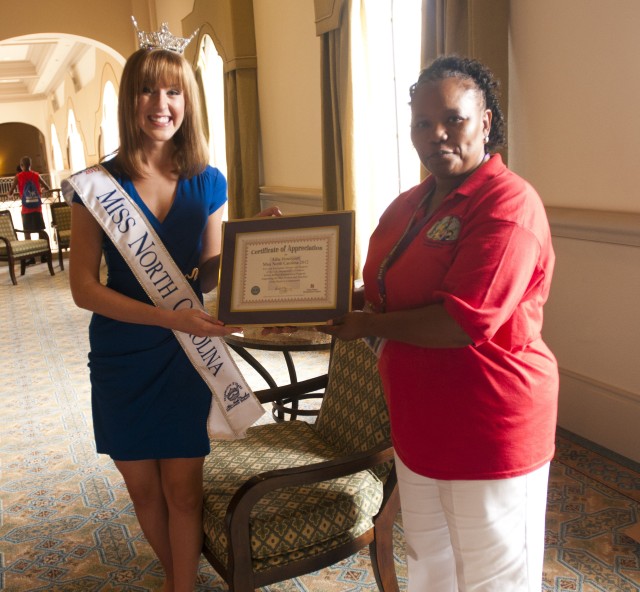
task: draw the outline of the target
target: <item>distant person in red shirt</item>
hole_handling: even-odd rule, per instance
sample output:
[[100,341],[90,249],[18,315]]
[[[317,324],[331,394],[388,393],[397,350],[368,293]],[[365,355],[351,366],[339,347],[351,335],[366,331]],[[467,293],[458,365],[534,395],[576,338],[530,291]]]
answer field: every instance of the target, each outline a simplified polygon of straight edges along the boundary
[[28,156],[21,158],[20,165],[21,172],[17,173],[9,190],[8,194],[11,196],[17,187],[22,203],[21,213],[23,230],[28,234],[27,238],[31,238],[31,233],[37,233],[41,230],[45,230],[45,225],[42,213],[42,186],[47,190],[51,190],[49,186],[37,172],[31,170],[31,158]]

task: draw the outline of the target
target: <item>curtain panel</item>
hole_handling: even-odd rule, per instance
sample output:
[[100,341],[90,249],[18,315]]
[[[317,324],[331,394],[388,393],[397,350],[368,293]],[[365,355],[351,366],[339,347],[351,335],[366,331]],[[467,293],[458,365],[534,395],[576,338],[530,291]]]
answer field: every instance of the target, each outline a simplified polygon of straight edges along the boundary
[[[423,19],[422,62],[424,68],[439,55],[452,53],[477,59],[490,68],[500,83],[501,94],[500,103],[508,126],[509,70],[509,0],[423,0]],[[503,158],[507,163],[507,148],[501,150]]]
[[342,29],[335,29],[324,34],[321,39],[321,70],[323,74],[321,82],[321,116],[323,201],[325,211],[344,210],[352,200],[352,196],[345,196],[345,170],[349,165],[350,146],[349,140],[353,132],[353,121],[350,115],[353,108],[349,84],[348,36],[346,27]]
[[[321,35],[321,114],[323,205],[325,211],[357,210],[356,190],[358,169],[356,165],[356,132],[354,123],[353,60],[351,48],[353,35],[350,28],[351,14],[354,8],[351,0],[345,0],[339,3],[342,11],[339,13],[338,26]],[[356,217],[355,266],[357,278],[362,265],[362,249],[358,229],[358,216]],[[362,0],[352,0],[357,2],[356,9]]]
[[259,133],[256,44],[252,0],[195,0],[193,11],[182,20],[183,32],[199,29],[197,41],[190,44],[185,52],[185,57],[193,64],[197,64],[197,53],[204,33],[209,35],[223,61],[224,73],[226,150],[228,173],[229,219],[251,217],[260,211],[259,184]]
[[345,170],[351,147],[344,144],[353,133],[351,113],[353,109],[349,89],[349,71],[350,67],[348,14],[342,22],[344,0],[314,0],[316,33],[321,39],[321,116],[323,203],[325,211],[347,210],[349,202],[353,207],[353,196],[348,192],[345,196]]
[[[344,0],[338,28],[329,31],[321,36],[322,101],[323,183],[324,206],[326,210],[357,210],[356,223],[355,274],[359,278],[371,232],[376,227],[382,204],[390,202],[399,192],[399,168],[396,119],[395,115],[396,93],[393,69],[388,66],[393,53],[392,4],[389,0],[374,2],[367,0]],[[417,71],[419,47],[415,53]]]
[[252,217],[260,211],[259,183],[259,120],[257,84],[257,69],[243,69],[230,70],[225,75],[225,115],[226,149],[229,184],[229,219],[245,218]]

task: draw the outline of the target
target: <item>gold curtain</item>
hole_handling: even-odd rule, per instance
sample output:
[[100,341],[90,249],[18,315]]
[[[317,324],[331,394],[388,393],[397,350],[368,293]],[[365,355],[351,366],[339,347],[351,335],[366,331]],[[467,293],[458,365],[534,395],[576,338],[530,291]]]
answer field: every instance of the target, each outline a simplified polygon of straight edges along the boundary
[[[339,18],[333,12],[330,21],[339,26],[321,34],[321,106],[323,205],[325,211],[357,210],[356,187],[355,139],[353,83],[352,79],[350,15],[352,8],[352,0],[345,0],[339,3],[342,8]],[[357,231],[357,223],[354,262],[357,278],[363,264],[363,246]],[[315,24],[326,28],[328,19]],[[359,3],[363,0],[354,0]]]
[[227,165],[228,169],[229,219],[252,217],[260,211],[259,188],[259,122],[257,92],[257,72],[255,68],[249,69],[242,68],[225,72],[225,124]]
[[[424,66],[440,55],[453,53],[477,59],[489,67],[500,82],[501,93],[500,104],[508,124],[508,98],[509,80],[508,57],[509,0],[423,0],[423,19],[422,60]],[[506,163],[506,148],[501,151]]]
[[326,32],[321,38],[321,70],[323,74],[321,82],[321,106],[322,152],[323,164],[322,169],[324,210],[333,211],[348,209],[347,204],[353,204],[353,193],[345,190],[345,170],[349,156],[348,147],[344,145],[345,138],[349,138],[352,133],[352,119],[349,115],[352,104],[346,104],[350,95],[348,85],[349,55],[347,42],[348,26]]
[[257,76],[257,62],[252,0],[195,0],[193,11],[182,20],[183,32],[199,29],[197,42],[192,42],[185,52],[187,58],[193,63],[198,59],[195,55],[204,34],[208,34],[212,39],[224,65],[226,155],[228,171],[229,219],[250,217],[260,211],[259,184],[259,130]]
[[199,93],[199,98],[201,106],[202,114],[201,113],[202,119],[203,131],[208,141],[209,139],[209,118],[208,113],[206,107],[206,100],[204,88],[203,71],[201,67],[196,67],[195,71],[195,75],[198,87]]

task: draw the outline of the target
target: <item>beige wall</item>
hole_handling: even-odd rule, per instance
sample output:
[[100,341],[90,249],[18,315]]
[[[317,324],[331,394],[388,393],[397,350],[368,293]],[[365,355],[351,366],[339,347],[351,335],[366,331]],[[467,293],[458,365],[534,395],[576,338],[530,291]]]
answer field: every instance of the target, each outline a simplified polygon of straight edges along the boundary
[[628,173],[637,169],[640,150],[640,117],[636,109],[640,94],[640,69],[637,64],[640,53],[640,3],[636,0],[515,0],[511,2],[512,42],[510,87],[516,102],[510,113],[511,143],[514,149],[510,154],[510,164],[534,183],[549,205],[578,208],[588,208],[640,213],[640,201],[636,176]]
[[254,0],[254,12],[258,61],[258,78],[262,144],[263,174],[262,185],[267,186],[267,191],[283,189],[284,193],[321,194],[320,71],[320,45],[315,33],[315,18],[313,0]]
[[183,2],[175,0],[155,0],[155,4],[157,13],[156,22],[151,25],[156,29],[161,23],[166,22],[170,31],[177,36],[190,36],[194,31],[182,31],[182,20],[191,10],[193,6],[193,1],[187,2]]
[[640,462],[640,441],[637,436],[640,419],[640,308],[640,203],[635,175],[640,147],[640,122],[635,105],[640,97],[640,69],[636,66],[640,48],[640,4],[635,0],[604,2],[597,0],[512,0],[511,5],[510,108],[510,167],[533,183],[548,206],[557,258],[557,264],[550,300],[546,309],[544,335],[559,360],[561,371],[559,424]]

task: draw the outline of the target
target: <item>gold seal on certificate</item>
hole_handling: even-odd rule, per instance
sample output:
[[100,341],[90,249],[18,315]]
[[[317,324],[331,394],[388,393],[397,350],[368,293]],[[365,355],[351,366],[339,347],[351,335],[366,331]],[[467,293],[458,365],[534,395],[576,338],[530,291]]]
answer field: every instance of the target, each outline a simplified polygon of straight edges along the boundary
[[317,214],[244,219],[224,222],[217,304],[217,317],[227,324],[247,326],[304,325],[320,324],[350,311],[353,277],[354,229],[354,211],[343,211]]

